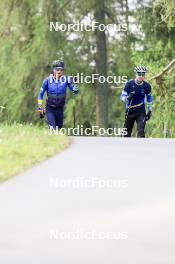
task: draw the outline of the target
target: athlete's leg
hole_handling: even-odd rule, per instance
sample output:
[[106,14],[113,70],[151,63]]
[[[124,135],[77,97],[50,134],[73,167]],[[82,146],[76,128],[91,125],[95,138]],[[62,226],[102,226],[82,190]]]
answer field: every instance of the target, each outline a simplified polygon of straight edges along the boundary
[[55,113],[54,109],[49,108],[51,107],[46,106],[46,120],[49,127],[50,128],[51,128],[55,129],[56,127],[55,117]]
[[140,138],[144,138],[145,136],[145,128],[146,120],[146,116],[144,112],[143,112],[139,114],[138,114],[136,118],[137,128],[137,137]]
[[57,109],[55,118],[56,120],[56,125],[59,129],[62,128],[63,124],[63,117],[64,111],[64,107],[61,107]]
[[134,125],[135,119],[135,115],[133,113],[129,113],[126,118],[124,126],[125,129],[126,127],[126,132],[127,134],[123,136],[126,137],[131,137],[132,131]]

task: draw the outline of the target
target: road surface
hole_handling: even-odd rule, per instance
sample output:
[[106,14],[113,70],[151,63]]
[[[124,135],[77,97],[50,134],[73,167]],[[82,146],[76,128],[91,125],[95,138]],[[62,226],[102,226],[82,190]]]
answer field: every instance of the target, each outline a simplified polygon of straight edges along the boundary
[[87,264],[169,264],[175,263],[175,139],[126,139],[104,138],[91,138],[75,137],[72,142],[71,147],[65,151],[0,185],[0,263],[5,264]]

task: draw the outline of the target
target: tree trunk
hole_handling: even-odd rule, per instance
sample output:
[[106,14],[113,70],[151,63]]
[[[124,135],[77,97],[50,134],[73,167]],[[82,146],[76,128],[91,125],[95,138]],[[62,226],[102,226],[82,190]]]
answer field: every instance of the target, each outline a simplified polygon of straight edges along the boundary
[[[108,85],[105,81],[105,83],[99,83],[97,80],[96,85],[96,121],[98,126],[101,127],[107,128],[108,126]],[[96,46],[96,59],[95,57],[96,65],[96,73],[97,75],[106,77],[107,75],[107,54],[106,39],[106,35],[104,31],[100,31],[98,28],[95,32]],[[105,24],[105,0],[97,0],[96,3],[95,8],[95,12],[94,14],[96,22],[99,22],[99,24]]]

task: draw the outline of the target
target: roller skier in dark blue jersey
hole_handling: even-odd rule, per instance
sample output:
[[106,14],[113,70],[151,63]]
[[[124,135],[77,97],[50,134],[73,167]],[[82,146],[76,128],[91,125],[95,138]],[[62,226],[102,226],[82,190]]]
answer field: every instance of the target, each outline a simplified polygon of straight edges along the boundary
[[[126,84],[122,92],[120,99],[124,102],[126,102],[126,106],[125,121],[124,128],[126,128],[126,133],[125,137],[131,137],[133,127],[135,122],[137,123],[137,137],[141,138],[145,137],[145,127],[146,121],[147,121],[151,118],[152,104],[151,85],[147,82],[145,80],[145,73],[147,72],[147,68],[144,66],[138,66],[135,68],[135,72],[136,76],[135,79],[129,80]],[[145,96],[147,101],[148,112],[146,115],[145,102]]]
[[[40,114],[40,116],[43,116],[44,112],[46,112],[46,120],[49,127],[54,129],[58,129],[62,128],[63,122],[63,116],[64,108],[66,97],[66,93],[67,87],[76,95],[79,91],[77,85],[74,85],[71,78],[67,76],[63,75],[64,66],[64,62],[62,60],[58,60],[53,62],[53,69],[52,67],[53,73],[48,78],[44,79],[43,83],[38,96],[38,110]],[[46,91],[47,95],[46,104],[46,106],[45,110],[43,107],[43,98]]]

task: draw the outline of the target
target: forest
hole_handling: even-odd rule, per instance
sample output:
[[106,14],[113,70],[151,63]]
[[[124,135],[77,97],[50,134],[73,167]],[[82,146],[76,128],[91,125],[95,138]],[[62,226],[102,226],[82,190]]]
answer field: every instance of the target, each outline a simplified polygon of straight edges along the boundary
[[[74,123],[87,126],[98,125],[102,127],[111,127],[122,128],[124,120],[124,105],[120,100],[120,96],[125,80],[134,78],[134,66],[139,65],[144,65],[149,69],[146,78],[152,86],[153,104],[152,117],[147,124],[146,131],[147,137],[175,137],[174,113],[175,97],[175,6],[173,0],[92,0],[86,1],[76,0],[1,0],[0,5],[0,78],[1,82],[0,93],[0,123],[10,125],[15,123],[26,124],[45,125],[40,121],[37,109],[37,98],[43,79],[50,75],[52,60],[63,59],[65,63],[65,75],[70,76],[98,76],[110,77],[110,82],[100,82],[96,79],[88,82],[77,82],[81,93],[75,96],[68,90],[66,101],[64,127],[72,127]],[[96,30],[99,24],[102,30]]]

